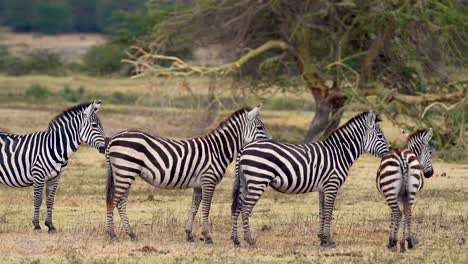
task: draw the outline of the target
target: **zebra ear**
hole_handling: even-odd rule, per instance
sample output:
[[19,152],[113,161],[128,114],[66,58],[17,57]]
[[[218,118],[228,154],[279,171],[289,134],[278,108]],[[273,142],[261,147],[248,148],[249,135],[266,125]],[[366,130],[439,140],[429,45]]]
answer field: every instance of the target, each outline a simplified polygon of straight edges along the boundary
[[83,112],[86,117],[89,117],[94,110],[94,106],[93,104],[95,103],[93,103],[89,105]]
[[247,114],[247,116],[248,120],[252,120],[258,116],[261,106],[261,103],[260,105],[254,108],[250,111]]
[[425,142],[429,142],[433,136],[433,133],[432,128],[430,128],[424,137],[424,139],[427,141]]
[[374,112],[371,110],[368,115],[367,118],[367,123],[369,127],[370,128],[374,128],[374,127],[376,123],[376,116],[375,112]]
[[406,138],[408,138],[409,134],[408,132],[403,129],[400,129],[401,134]]
[[99,110],[101,105],[101,101],[99,100],[95,101],[97,100],[94,100],[92,106],[93,104],[94,113],[97,113]]

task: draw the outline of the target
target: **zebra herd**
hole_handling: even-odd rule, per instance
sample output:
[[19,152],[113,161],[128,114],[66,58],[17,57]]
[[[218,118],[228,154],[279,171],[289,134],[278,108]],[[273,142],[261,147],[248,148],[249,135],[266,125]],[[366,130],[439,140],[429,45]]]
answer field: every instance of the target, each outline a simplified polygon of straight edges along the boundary
[[[131,227],[126,212],[129,190],[134,180],[139,176],[148,183],[164,189],[193,189],[192,203],[188,222],[185,228],[187,241],[193,242],[192,228],[198,209],[202,205],[202,233],[205,243],[212,244],[208,222],[211,203],[215,188],[221,181],[229,164],[236,160],[231,216],[232,222],[231,239],[236,247],[240,245],[237,230],[237,216],[241,215],[245,240],[251,248],[256,246],[250,231],[249,218],[254,207],[268,186],[279,192],[290,194],[298,194],[317,191],[319,195],[319,220],[318,235],[321,247],[336,247],[329,232],[337,192],[344,182],[352,165],[364,152],[382,158],[376,181],[377,189],[384,195],[391,212],[390,234],[388,248],[396,250],[399,225],[403,217],[403,235],[400,241],[401,252],[405,251],[405,242],[411,250],[417,240],[411,232],[411,216],[415,195],[423,187],[423,177],[430,178],[433,173],[431,160],[432,150],[429,144],[432,136],[432,130],[418,130],[411,134],[404,133],[408,142],[402,149],[392,149],[379,126],[380,118],[372,111],[360,113],[334,131],[325,140],[304,144],[292,144],[274,141],[259,118],[261,105],[251,109],[244,108],[235,112],[204,136],[190,139],[178,140],[153,136],[139,131],[127,130],[106,138],[103,127],[97,115],[101,102],[95,101],[90,103],[80,104],[66,110],[52,120],[46,131],[23,135],[0,132],[0,182],[10,187],[21,187],[34,186],[34,212],[33,223],[35,232],[40,232],[39,213],[45,184],[47,212],[45,222],[50,234],[56,232],[52,219],[54,199],[60,177],[67,165],[70,157],[84,141],[105,155],[107,167],[107,233],[112,240],[116,240],[113,211],[116,206],[128,236],[133,240],[137,238]],[[399,202],[403,203],[403,214],[400,208]]]

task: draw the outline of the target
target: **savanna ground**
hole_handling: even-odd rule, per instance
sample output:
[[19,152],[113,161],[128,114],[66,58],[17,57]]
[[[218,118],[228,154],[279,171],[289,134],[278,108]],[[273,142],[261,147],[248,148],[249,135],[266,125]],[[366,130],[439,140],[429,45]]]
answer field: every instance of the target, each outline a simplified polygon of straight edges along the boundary
[[[105,233],[105,187],[106,177],[104,157],[94,149],[84,145],[72,158],[60,182],[55,205],[54,220],[59,232],[54,235],[47,234],[45,225],[40,235],[32,232],[33,188],[11,189],[0,185],[0,262],[43,263],[188,263],[196,262],[217,263],[307,263],[311,262],[380,263],[467,263],[468,195],[468,165],[449,163],[438,160],[434,162],[435,177],[425,181],[424,190],[417,196],[412,228],[420,241],[415,250],[403,254],[389,252],[385,246],[388,240],[389,210],[383,198],[375,189],[375,174],[380,160],[365,154],[353,166],[349,177],[338,195],[332,227],[333,236],[338,245],[337,249],[321,249],[316,234],[318,223],[318,194],[284,195],[269,189],[255,208],[250,222],[259,248],[250,250],[243,242],[242,248],[234,248],[230,240],[230,201],[233,178],[233,165],[216,190],[210,216],[212,235],[215,245],[209,246],[198,240],[194,243],[185,242],[185,226],[191,201],[191,190],[166,191],[155,188],[138,179],[132,187],[129,199],[128,214],[138,236],[138,242],[129,241],[123,230],[117,212],[116,217],[119,241],[110,243]],[[191,90],[187,91],[181,80],[162,80],[98,79],[84,76],[66,77],[29,76],[20,78],[0,76],[0,126],[16,133],[25,133],[46,129],[48,121],[71,104],[58,97],[39,100],[22,96],[32,83],[44,84],[54,93],[60,93],[64,86],[85,87],[85,93],[91,97],[117,92],[135,97],[131,104],[123,104],[116,101],[112,105],[103,98],[103,106],[99,114],[108,135],[129,128],[136,128],[167,137],[191,137],[207,130],[200,125],[206,105],[194,98],[207,93],[208,81],[202,78],[190,80]],[[283,94],[274,94],[263,99],[265,107],[261,114],[262,119],[275,138],[299,143],[314,113],[306,110],[310,94],[301,94],[290,94],[285,102]],[[397,128],[385,120],[381,125],[387,137],[394,145],[402,145],[402,139]],[[304,105],[295,110],[275,110],[291,102]],[[223,107],[216,120],[221,120],[235,109],[231,107]],[[193,232],[201,238],[201,218],[199,214]],[[246,98],[249,105],[259,102],[259,98]],[[41,224],[44,220],[45,203],[41,212]],[[345,114],[344,122],[354,113]]]

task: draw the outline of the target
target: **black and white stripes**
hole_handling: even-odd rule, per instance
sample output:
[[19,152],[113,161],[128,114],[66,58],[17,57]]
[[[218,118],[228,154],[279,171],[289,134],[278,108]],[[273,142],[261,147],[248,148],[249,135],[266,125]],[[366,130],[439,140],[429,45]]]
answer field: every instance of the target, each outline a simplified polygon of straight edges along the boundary
[[2,132],[0,134],[0,183],[12,187],[25,187],[33,185],[34,189],[34,211],[33,224],[36,232],[40,232],[39,217],[39,212],[42,200],[44,185],[46,185],[46,199],[47,213],[45,221],[50,233],[57,231],[52,222],[52,212],[55,194],[60,176],[66,168],[69,158],[77,149],[83,141],[104,153],[104,132],[100,121],[96,114],[100,106],[100,102],[77,105],[61,113],[49,123],[48,130],[25,135],[18,135]]
[[306,144],[291,144],[267,140],[247,144],[238,157],[236,168],[235,186],[233,192],[232,217],[232,229],[231,238],[236,246],[240,244],[237,235],[237,216],[242,213],[244,232],[244,237],[251,247],[256,245],[250,234],[249,218],[253,208],[265,190],[269,186],[282,193],[295,194],[318,191],[320,200],[320,222],[318,234],[321,241],[321,246],[334,248],[335,244],[330,238],[330,226],[335,199],[339,188],[344,182],[352,164],[364,151],[380,157],[389,150],[389,146],[377,122],[380,121],[374,112],[364,112],[351,119],[348,123],[339,128],[323,141]]
[[115,205],[119,212],[127,234],[133,239],[137,239],[131,228],[126,215],[126,207],[129,189],[135,178],[139,176],[148,183],[161,188],[172,189],[194,188],[189,220],[186,229],[187,241],[193,241],[192,226],[200,203],[202,204],[203,224],[202,233],[206,243],[212,243],[209,231],[208,218],[212,197],[216,186],[221,180],[228,166],[234,159],[241,148],[246,144],[255,140],[271,138],[258,118],[259,106],[251,110],[242,109],[234,113],[216,128],[203,137],[184,140],[176,140],[152,136],[138,131],[124,131],[115,135],[110,139],[106,152],[106,157],[108,165],[107,208],[108,233],[113,240],[115,237],[113,213]]
[[[432,150],[429,143],[432,136],[432,130],[426,130],[420,129],[409,135],[403,132],[407,138],[407,142],[404,148],[400,149],[394,149],[384,155],[377,173],[376,184],[380,193],[384,195],[387,203],[391,210],[391,215],[390,234],[388,248],[394,251],[396,250],[398,232],[400,223],[403,217],[403,234],[400,241],[400,248],[403,253],[405,250],[405,239],[408,244],[408,249],[413,249],[416,240],[411,231],[411,223],[412,211],[416,194],[423,186],[423,175],[427,178],[431,177],[433,173],[432,162]],[[399,205],[400,201],[403,205],[403,215]]]

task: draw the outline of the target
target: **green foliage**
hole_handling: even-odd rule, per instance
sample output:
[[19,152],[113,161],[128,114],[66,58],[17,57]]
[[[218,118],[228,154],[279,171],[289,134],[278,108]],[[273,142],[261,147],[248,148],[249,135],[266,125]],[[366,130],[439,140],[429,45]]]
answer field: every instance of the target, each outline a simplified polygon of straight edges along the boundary
[[92,48],[86,53],[83,60],[86,71],[91,74],[96,75],[101,75],[115,73],[121,70],[123,66],[121,60],[125,57],[124,50],[125,52],[125,47],[117,44],[107,43]]
[[84,87],[81,86],[76,89],[72,88],[67,85],[63,89],[59,94],[62,98],[69,102],[77,102],[82,101],[84,97],[85,91]]
[[26,90],[24,95],[27,97],[31,98],[40,99],[45,99],[53,95],[53,94],[46,86],[39,84],[33,83],[35,84],[31,84],[29,88]]
[[15,30],[21,32],[40,32],[50,34],[65,32],[100,32],[105,31],[111,21],[112,13],[117,10],[122,10],[133,11],[145,4],[146,0],[43,0],[39,1],[21,0],[0,0],[0,25],[11,27]]
[[46,1],[42,1],[37,5],[36,16],[32,24],[37,31],[49,34],[53,34],[70,31],[72,28],[71,10],[68,2],[57,0],[48,0]]
[[0,71],[9,75],[21,75],[33,73],[43,73],[51,75],[57,75],[65,73],[64,64],[59,55],[48,50],[35,50],[27,54],[23,57],[16,56],[11,53],[5,46],[0,46],[0,56],[3,60],[0,60]]

